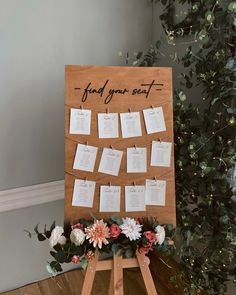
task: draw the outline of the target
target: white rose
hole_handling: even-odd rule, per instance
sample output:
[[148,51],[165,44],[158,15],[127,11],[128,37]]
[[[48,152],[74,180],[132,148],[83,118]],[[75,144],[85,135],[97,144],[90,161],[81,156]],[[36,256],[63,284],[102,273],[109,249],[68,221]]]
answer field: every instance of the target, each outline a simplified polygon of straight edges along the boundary
[[163,226],[158,225],[155,229],[157,241],[156,243],[158,243],[160,245],[164,242],[165,238],[165,230]]
[[66,238],[63,236],[61,235],[65,232],[64,231],[63,227],[57,226],[52,230],[51,235],[49,239],[49,245],[52,249],[56,244],[60,243],[58,244],[64,245],[66,242]]
[[70,235],[70,239],[72,243],[73,243],[77,246],[81,245],[81,243],[82,245],[85,239],[85,233],[80,229],[75,228],[75,229],[72,230]]

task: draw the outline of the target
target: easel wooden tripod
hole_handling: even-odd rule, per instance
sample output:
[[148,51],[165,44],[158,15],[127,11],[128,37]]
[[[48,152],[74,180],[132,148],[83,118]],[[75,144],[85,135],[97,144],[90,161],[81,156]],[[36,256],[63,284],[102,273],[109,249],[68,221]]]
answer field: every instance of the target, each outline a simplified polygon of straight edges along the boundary
[[81,295],[90,295],[92,290],[94,280],[96,272],[97,271],[107,270],[111,270],[111,275],[109,291],[109,295],[124,295],[123,288],[123,269],[130,268],[139,267],[143,278],[148,295],[158,295],[153,281],[149,267],[150,261],[148,257],[143,254],[140,254],[137,250],[135,258],[124,258],[121,256],[113,255],[113,259],[105,260],[99,260],[99,255],[96,251],[95,257],[89,262],[86,272],[84,281]]

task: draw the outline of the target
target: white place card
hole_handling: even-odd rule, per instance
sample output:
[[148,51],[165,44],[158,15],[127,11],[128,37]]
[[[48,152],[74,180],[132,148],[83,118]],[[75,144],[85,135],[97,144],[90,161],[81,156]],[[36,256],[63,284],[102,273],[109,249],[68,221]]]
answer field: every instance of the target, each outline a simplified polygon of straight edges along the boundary
[[145,202],[145,186],[137,185],[133,185],[135,186],[125,186],[125,211],[128,212],[146,211]]
[[100,189],[100,206],[99,211],[102,212],[120,212],[120,194],[121,190],[120,186],[101,186]]
[[90,134],[91,118],[91,110],[83,109],[77,109],[71,108],[70,113],[70,131],[69,129],[70,134],[81,134],[88,135]]
[[97,152],[98,148],[93,146],[78,144],[77,147],[76,153],[73,166],[73,169],[76,169],[86,171],[93,172],[96,159]]
[[98,172],[99,172],[116,176],[118,176],[123,152],[119,150],[117,150],[110,148],[104,148],[103,151],[99,167]]
[[163,111],[162,107],[157,107],[153,108],[145,109],[143,111],[146,129],[148,134],[150,134],[158,132],[166,131],[166,127],[164,117]]
[[127,173],[142,173],[147,172],[147,150],[146,148],[142,148],[135,147],[131,148],[127,148]]
[[118,124],[118,114],[116,113],[98,113],[98,128],[99,138],[117,138],[119,137]]
[[76,179],[74,185],[73,195],[72,202],[72,206],[88,207],[92,208],[93,206],[94,194],[95,190],[96,182],[92,181]]
[[140,136],[142,136],[141,124],[140,117],[140,113],[138,112],[130,112],[126,113],[121,113],[120,116],[121,121],[122,137],[125,138]]
[[171,161],[171,151],[172,143],[170,142],[152,141],[151,158],[151,166],[170,167]]
[[166,181],[164,180],[151,180],[147,179],[146,182],[146,205],[152,205],[161,206],[165,206],[166,194]]

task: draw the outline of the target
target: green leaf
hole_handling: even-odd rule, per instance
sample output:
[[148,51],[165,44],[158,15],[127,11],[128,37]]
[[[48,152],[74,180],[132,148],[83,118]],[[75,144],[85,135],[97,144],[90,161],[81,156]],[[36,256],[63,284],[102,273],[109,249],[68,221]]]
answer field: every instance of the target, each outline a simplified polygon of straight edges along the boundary
[[39,241],[43,241],[47,239],[46,238],[43,234],[39,233],[38,233],[37,237]]
[[32,236],[31,232],[27,230],[24,230],[24,233],[25,231],[30,239]]
[[80,262],[80,264],[78,264],[82,267],[80,268],[86,269],[88,264],[88,260],[85,258],[83,258]]
[[115,223],[119,224],[117,225],[122,225],[123,223],[123,221],[121,217],[117,216],[112,216],[110,219]]
[[132,248],[130,248],[126,250],[124,256],[127,258],[135,257],[134,256],[135,253]]
[[56,224],[54,220],[50,228],[50,232],[51,231],[54,229]]
[[37,234],[39,234],[38,228],[39,224],[37,224],[34,229],[34,232]]

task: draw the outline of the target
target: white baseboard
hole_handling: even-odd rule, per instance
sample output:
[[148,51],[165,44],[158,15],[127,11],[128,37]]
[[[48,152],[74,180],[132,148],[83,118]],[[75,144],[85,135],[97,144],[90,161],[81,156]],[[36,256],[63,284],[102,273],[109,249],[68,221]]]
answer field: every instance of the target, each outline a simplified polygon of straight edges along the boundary
[[30,186],[0,191],[0,212],[8,211],[32,206],[50,202],[64,199],[64,179],[59,181],[55,181],[47,183],[34,185]]

